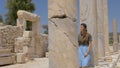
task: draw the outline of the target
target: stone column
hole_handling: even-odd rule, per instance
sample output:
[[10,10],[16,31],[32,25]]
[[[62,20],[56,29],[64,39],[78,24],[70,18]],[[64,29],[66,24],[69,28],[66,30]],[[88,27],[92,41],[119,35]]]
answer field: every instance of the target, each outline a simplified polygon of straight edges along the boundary
[[119,45],[118,49],[120,50],[120,34],[119,37]]
[[119,36],[119,44],[120,42],[120,34]]
[[105,55],[105,43],[104,30],[104,11],[103,4],[103,0],[97,0],[97,21],[98,33],[98,37],[97,35],[98,39],[98,55],[99,59],[100,57],[104,57]]
[[109,45],[109,31],[108,27],[109,29],[108,22],[108,0],[103,0],[104,12],[104,29],[105,35],[104,33],[105,41],[105,51],[106,53],[110,52]]
[[118,40],[117,27],[117,23],[115,18],[113,21],[113,50],[115,51],[119,51],[117,50],[118,44]]
[[93,42],[91,53],[92,51],[91,63],[90,61],[90,66],[93,66],[97,64],[97,58],[98,54],[97,49],[98,51],[97,42],[97,22],[96,24],[97,20],[97,19],[96,15],[97,17],[96,13],[97,15],[96,11],[97,13],[96,9],[96,0],[80,0],[80,23],[86,23],[88,28],[87,28],[89,33],[91,34],[93,39],[92,44]]
[[49,68],[79,68],[78,59],[78,32],[77,28],[78,30],[77,15],[77,0],[58,0],[60,1],[56,0],[48,0],[48,10],[49,26]]
[[37,57],[43,57],[43,48],[40,42],[40,16],[39,19],[32,23],[32,32],[33,38],[32,36],[33,41],[32,39],[33,42],[34,50],[36,58]]

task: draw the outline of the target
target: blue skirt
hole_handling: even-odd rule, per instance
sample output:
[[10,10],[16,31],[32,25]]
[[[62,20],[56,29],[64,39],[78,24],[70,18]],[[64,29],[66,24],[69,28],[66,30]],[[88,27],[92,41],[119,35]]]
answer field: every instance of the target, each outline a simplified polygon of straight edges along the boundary
[[84,55],[86,52],[88,48],[88,46],[84,45],[80,45],[78,51],[79,55],[78,53],[79,59],[79,66],[81,67],[88,66],[90,61],[90,54],[89,52],[88,56],[84,57]]

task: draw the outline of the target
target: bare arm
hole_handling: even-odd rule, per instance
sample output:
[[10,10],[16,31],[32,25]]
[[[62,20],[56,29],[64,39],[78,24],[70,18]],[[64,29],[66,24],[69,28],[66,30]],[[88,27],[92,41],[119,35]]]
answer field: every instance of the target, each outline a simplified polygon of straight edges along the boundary
[[86,57],[89,53],[92,47],[92,37],[93,36],[89,35],[89,40],[88,45],[89,43],[88,48],[84,56]]
[[89,47],[88,45],[87,53],[89,53],[92,47],[92,41],[89,41]]

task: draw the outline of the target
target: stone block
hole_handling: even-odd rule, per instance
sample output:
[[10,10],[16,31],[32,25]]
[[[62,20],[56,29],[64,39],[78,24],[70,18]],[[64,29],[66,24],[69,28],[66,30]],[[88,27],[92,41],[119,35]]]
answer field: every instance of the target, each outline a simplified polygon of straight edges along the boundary
[[25,63],[27,58],[27,55],[24,53],[18,53],[16,54],[17,56],[16,55],[17,63]]
[[50,52],[46,52],[46,56],[44,56],[48,58],[49,54],[49,53]]
[[32,35],[31,31],[24,31],[23,33],[23,37],[28,38],[32,37]]
[[18,52],[22,53],[24,48],[27,48],[30,44],[30,38],[18,37],[20,38],[16,38],[15,41],[15,52],[20,53]]
[[14,54],[1,54],[0,57],[0,65],[12,64],[16,63],[16,58]]
[[11,49],[0,48],[0,54],[9,53],[11,53]]

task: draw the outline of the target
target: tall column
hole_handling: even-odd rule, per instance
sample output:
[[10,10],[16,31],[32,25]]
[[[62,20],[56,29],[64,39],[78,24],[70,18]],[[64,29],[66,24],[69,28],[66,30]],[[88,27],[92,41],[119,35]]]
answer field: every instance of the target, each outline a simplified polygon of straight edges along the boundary
[[119,37],[119,45],[118,50],[120,50],[120,34]]
[[98,57],[101,58],[99,57],[104,57],[105,55],[105,44],[104,31],[104,12],[103,8],[104,10],[103,5],[103,0],[97,0],[97,21],[98,33],[98,37],[97,35],[98,39]]
[[113,50],[115,51],[119,51],[117,49],[118,45],[118,41],[117,28],[117,23],[115,18],[113,21]]
[[97,17],[96,13],[97,15],[96,11],[97,13],[96,8],[96,0],[80,0],[80,23],[86,23],[88,28],[87,28],[89,33],[92,35],[93,40],[92,44],[93,42],[91,53],[92,51],[91,63],[90,61],[90,66],[93,66],[97,64],[97,58],[98,54],[97,49],[98,51],[97,42],[97,26],[96,21],[97,23],[97,19],[96,15]]
[[78,32],[77,28],[78,30],[77,23],[78,25],[77,20],[77,0],[48,0],[48,14],[49,24],[48,22],[49,26],[48,25],[49,29],[49,68],[79,68],[78,59],[78,41],[77,43],[78,37]]
[[119,44],[120,42],[120,34],[119,36]]
[[106,54],[108,52],[110,52],[109,45],[109,31],[108,27],[109,29],[108,22],[108,0],[103,0],[104,12],[104,26],[105,30],[104,28],[105,35],[104,33],[105,41],[105,50]]

